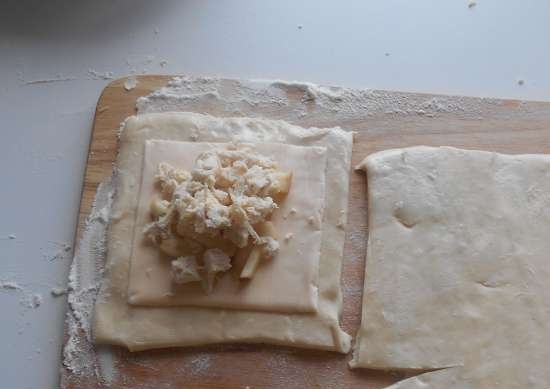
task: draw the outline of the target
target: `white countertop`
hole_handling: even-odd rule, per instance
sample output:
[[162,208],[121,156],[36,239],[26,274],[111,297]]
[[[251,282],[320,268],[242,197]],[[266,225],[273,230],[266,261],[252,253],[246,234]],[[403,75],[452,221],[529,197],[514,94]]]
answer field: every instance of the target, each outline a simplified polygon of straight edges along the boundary
[[[469,9],[467,0],[307,1],[112,1],[39,1],[10,0],[0,3],[0,206],[0,281],[16,282],[22,289],[0,288],[0,377],[4,388],[57,388],[66,297],[53,298],[50,293],[52,287],[65,286],[71,253],[64,251],[64,242],[72,246],[94,107],[102,88],[109,82],[101,74],[117,78],[133,72],[297,80],[354,87],[550,101],[550,2],[546,0],[515,1],[503,0],[478,0],[476,6]],[[31,307],[34,293],[43,297],[39,306]],[[43,82],[54,78],[66,81]]]

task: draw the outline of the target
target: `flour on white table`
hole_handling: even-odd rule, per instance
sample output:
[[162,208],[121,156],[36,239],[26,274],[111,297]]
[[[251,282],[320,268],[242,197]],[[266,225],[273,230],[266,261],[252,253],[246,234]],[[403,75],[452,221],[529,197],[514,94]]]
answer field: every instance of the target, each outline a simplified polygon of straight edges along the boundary
[[31,309],[35,309],[39,307],[42,304],[43,300],[42,295],[37,293],[33,293],[25,296],[20,300],[20,304],[25,307]]
[[19,303],[23,308],[28,309],[35,309],[39,307],[43,304],[43,299],[42,294],[31,291],[27,288],[21,285],[15,281],[0,281],[0,291],[9,292],[14,292],[20,295],[23,294],[19,299]]
[[55,287],[51,289],[50,292],[53,297],[59,297],[64,295],[67,294],[67,289],[65,288]]
[[51,78],[39,79],[23,81],[25,85],[48,84],[51,83],[64,82],[77,80],[77,78],[75,77],[58,77],[56,78]]
[[110,71],[99,72],[93,69],[88,69],[88,72],[92,78],[93,79],[99,80],[99,79],[103,80],[107,80],[114,79],[114,72]]
[[21,64],[16,64],[17,72],[17,79],[24,85],[50,84],[53,83],[64,82],[77,80],[79,78],[72,76],[66,76],[60,73],[46,77],[30,79],[26,79],[24,66]]
[[72,248],[69,244],[61,242],[56,242],[50,241],[49,243],[54,246],[54,250],[45,250],[42,254],[43,258],[49,261],[54,261],[58,260],[67,259],[70,257],[70,252]]
[[13,281],[0,281],[0,289],[5,290],[23,290],[23,286],[22,288],[17,282]]

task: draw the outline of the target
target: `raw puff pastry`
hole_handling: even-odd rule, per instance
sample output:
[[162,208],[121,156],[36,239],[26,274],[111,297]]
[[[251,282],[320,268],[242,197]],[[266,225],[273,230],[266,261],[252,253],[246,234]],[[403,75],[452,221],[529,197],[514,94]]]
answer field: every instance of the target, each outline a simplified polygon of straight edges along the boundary
[[380,369],[438,369],[398,383],[390,388],[409,389],[549,388],[550,384],[550,233],[550,155],[510,155],[450,148],[413,147],[380,152],[367,157],[360,166],[367,171],[369,198],[369,239],[361,324],[351,366]]
[[[122,345],[133,351],[155,348],[229,342],[265,343],[348,352],[350,347],[350,337],[340,329],[338,322],[342,303],[340,280],[344,233],[340,225],[342,212],[346,212],[347,206],[352,140],[352,134],[338,128],[326,129],[311,128],[306,129],[280,121],[243,118],[230,118],[224,119],[193,113],[160,113],[128,117],[121,135],[120,150],[117,161],[117,192],[112,211],[105,279],[102,285],[94,311],[92,326],[95,342]],[[326,196],[319,274],[318,309],[316,314],[288,314],[186,307],[150,308],[129,306],[127,293],[130,251],[137,201],[143,146],[146,139],[212,142],[274,142],[308,146],[327,147]]]
[[[170,259],[161,256],[159,249],[149,243],[143,234],[144,226],[150,222],[150,201],[155,192],[154,177],[160,162],[166,162],[173,166],[189,171],[199,153],[216,148],[226,148],[226,143],[203,143],[151,140],[146,142],[143,175],[134,232],[129,281],[129,302],[133,305],[162,306],[171,305],[202,306],[283,312],[313,312],[317,311],[319,263],[321,242],[321,223],[309,223],[307,219],[321,220],[325,201],[326,148],[297,146],[278,143],[256,143],[254,151],[275,160],[284,171],[293,171],[293,180],[291,190],[271,217],[279,242],[279,252],[273,260],[264,260],[250,281],[239,280],[239,274],[230,270],[219,277],[212,292],[206,295],[200,283],[192,283],[181,286],[174,294],[170,273]],[[293,234],[295,238],[284,240],[285,234]],[[293,214],[292,209],[300,210]],[[239,268],[234,260],[234,267]]]

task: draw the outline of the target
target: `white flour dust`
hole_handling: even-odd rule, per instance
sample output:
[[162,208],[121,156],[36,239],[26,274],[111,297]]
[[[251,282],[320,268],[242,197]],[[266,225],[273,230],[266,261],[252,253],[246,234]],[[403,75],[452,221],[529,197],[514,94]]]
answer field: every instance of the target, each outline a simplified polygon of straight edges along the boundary
[[97,80],[109,80],[114,79],[114,74],[112,71],[108,71],[100,72],[90,68],[89,70],[88,68],[88,73],[91,77],[92,79]]
[[66,288],[55,287],[50,290],[50,294],[54,297],[60,297],[68,293]]
[[[494,99],[451,96],[428,96],[424,95],[373,90],[323,86],[305,82],[274,81],[264,80],[242,81],[211,78],[175,77],[165,86],[147,96],[139,98],[136,105],[139,113],[178,111],[199,111],[215,101],[220,114],[224,116],[244,116],[243,112],[252,117],[266,117],[265,108],[272,119],[277,117],[277,107],[284,107],[286,120],[292,121],[308,115],[317,113],[323,116],[330,114],[333,119],[361,117],[379,115],[412,115],[430,118],[447,113],[452,113],[471,118],[479,118],[482,105],[501,105],[500,101]],[[250,108],[254,108],[254,112],[250,112]]]
[[191,368],[190,371],[194,374],[200,374],[208,370],[210,366],[210,356],[207,354],[200,354],[199,356],[195,358],[189,363]]
[[78,79],[75,77],[58,77],[57,78],[39,79],[23,81],[25,85],[48,84],[62,82],[73,81]]
[[56,242],[50,241],[48,244],[53,245],[53,250],[46,250],[42,253],[42,257],[49,261],[54,261],[66,259],[70,258],[72,248],[70,244],[60,242]]
[[[101,280],[104,264],[107,225],[113,194],[112,182],[109,180],[99,185],[91,212],[76,250],[71,267],[69,276],[68,299],[69,306],[66,321],[68,337],[63,353],[63,364],[72,374],[72,378],[87,377],[97,377],[102,381],[111,381],[116,375],[113,363],[109,356],[105,356],[108,350],[102,351],[101,358],[96,354],[91,338],[91,315]],[[62,388],[67,384],[62,382]]]
[[111,347],[105,346],[101,346],[96,349],[97,360],[99,376],[103,382],[107,383],[111,383],[117,378],[118,374],[115,355]]
[[0,292],[12,292],[20,295],[19,301],[19,305],[26,310],[33,310],[38,308],[42,305],[43,301],[42,295],[31,290],[15,281],[0,281]]
[[17,282],[13,281],[0,281],[0,289],[5,290],[23,290],[23,286],[22,288]]
[[43,300],[42,295],[37,293],[33,293],[24,297],[20,300],[20,304],[25,307],[31,309],[35,309],[39,307],[42,304]]
[[127,77],[123,85],[125,90],[128,91],[132,90],[137,86],[138,82],[136,77],[134,76],[129,76],[131,77]]

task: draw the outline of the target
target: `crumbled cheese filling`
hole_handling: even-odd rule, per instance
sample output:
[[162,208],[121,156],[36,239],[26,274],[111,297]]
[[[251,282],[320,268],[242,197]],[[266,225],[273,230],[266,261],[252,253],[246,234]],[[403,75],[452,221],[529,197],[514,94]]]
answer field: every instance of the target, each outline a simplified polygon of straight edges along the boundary
[[203,279],[199,273],[199,267],[195,256],[187,256],[185,257],[180,257],[176,259],[171,262],[171,271],[172,277],[175,282],[179,284],[183,284],[191,282],[201,281]]
[[248,250],[250,263],[240,278],[251,278],[260,260],[274,258],[277,254],[279,247],[270,219],[278,204],[287,194],[291,186],[292,173],[279,170],[277,163],[270,158],[254,152],[249,145],[232,145],[224,149],[213,149],[200,154],[190,172],[163,163],[159,165],[155,180],[161,194],[151,200],[150,211],[153,222],[145,226],[144,235],[172,260],[172,281],[177,284],[201,281],[207,291],[212,291],[216,276],[231,269],[231,259],[239,251]]

